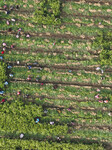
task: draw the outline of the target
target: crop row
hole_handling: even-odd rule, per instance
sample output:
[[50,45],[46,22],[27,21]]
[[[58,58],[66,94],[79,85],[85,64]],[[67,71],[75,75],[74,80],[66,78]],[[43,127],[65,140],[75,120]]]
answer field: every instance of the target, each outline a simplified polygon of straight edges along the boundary
[[[57,126],[58,124],[60,127],[64,125],[66,125],[68,128],[68,133],[70,129],[73,129],[71,130],[76,129],[77,131],[78,127],[82,129],[86,129],[86,127],[88,127],[92,128],[93,132],[95,129],[99,129],[102,130],[102,128],[105,128],[107,131],[112,130],[111,121],[111,117],[107,116],[105,111],[105,115],[101,115],[101,112],[98,112],[97,115],[94,115],[92,114],[96,112],[88,112],[86,115],[85,112],[81,110],[82,111],[76,111],[80,114],[74,114],[74,115],[71,113],[65,115],[65,113],[63,116],[63,113],[68,112],[65,110],[61,110],[62,113],[58,113],[59,109],[55,110],[51,109],[52,108],[47,108],[47,112],[48,110],[47,114],[44,114],[41,117],[40,123],[43,124],[49,124],[50,121],[55,122],[53,123]],[[39,107],[42,105],[36,105]],[[44,109],[46,109],[46,107],[43,106]],[[105,124],[103,120],[105,119]],[[107,124],[110,122],[110,125]],[[28,100],[27,103],[29,102]],[[33,118],[28,118],[31,119]],[[103,121],[103,125],[102,123]],[[44,110],[43,112],[44,113]]]
[[[58,65],[59,64],[54,65],[44,64],[40,64],[37,62],[32,63],[20,62],[18,65],[16,61],[5,61],[4,59],[4,62],[8,63],[14,67],[18,66],[19,67],[24,67],[28,66],[28,65],[32,67],[35,67],[40,68],[38,67],[45,68],[50,68],[54,69],[52,68],[59,69],[64,69],[62,70],[67,69],[78,71],[79,70],[91,71],[92,73],[92,71],[95,72],[96,70],[96,68],[94,67],[86,67],[80,66],[82,67],[76,66],[61,65],[60,64]],[[112,72],[112,69],[110,68],[105,68],[105,72],[107,73],[108,72]],[[38,64],[35,64],[36,63]]]
[[[46,100],[46,98],[44,99],[40,99],[42,100],[36,99],[36,103],[39,104],[48,104],[45,102],[49,102],[48,103],[52,101],[54,103],[59,105],[59,101],[60,102],[62,103],[60,103],[62,106],[61,107],[64,105],[66,105],[67,108],[68,106],[69,108],[70,104],[67,105],[67,101],[69,100],[64,100],[64,101],[62,100],[60,101],[60,98],[57,98],[57,102],[51,99],[49,101],[48,97]],[[96,124],[95,120],[92,120],[92,118],[93,118],[91,113],[93,112],[91,111],[90,110],[90,114],[87,115],[86,113],[86,117],[85,119],[90,125],[90,121],[89,123],[90,119],[92,121],[92,125],[93,123]],[[54,115],[50,117],[56,116],[53,118],[59,118],[59,117],[58,113],[57,116],[55,110],[50,110],[52,111],[48,110],[50,111],[48,115],[49,115],[53,114]],[[103,114],[103,120],[105,120],[105,124],[106,123],[110,122],[107,114],[106,113],[106,112]],[[77,112],[79,116],[84,118],[85,117],[85,113],[77,110],[76,112]],[[29,85],[25,86],[25,83],[23,87],[24,89],[22,93],[27,92],[25,92],[27,88],[25,87],[29,87],[29,89],[31,89],[30,86],[33,87],[33,86],[34,85],[27,86]],[[39,89],[40,90],[37,90],[38,88],[36,85],[36,87],[34,86],[36,88],[36,92],[38,93],[38,91],[41,93],[41,90],[44,94],[44,90],[45,89],[41,88],[42,90]],[[17,95],[15,98],[13,92],[12,94],[9,98],[9,99],[13,97],[14,101],[17,97]],[[99,117],[95,118],[97,119],[97,122],[102,123],[102,119],[100,119],[97,118]],[[100,110],[98,114],[97,112],[97,116],[98,116],[101,117],[102,118],[101,116]],[[19,88],[17,87],[21,88],[21,85],[17,86],[17,82],[16,84],[16,88]],[[81,123],[82,121],[82,119],[81,118],[77,118],[77,119],[81,119],[81,120],[77,121]],[[61,121],[64,122],[62,121],[66,122],[68,119],[66,118],[67,119],[62,118],[65,119]],[[86,104],[85,106],[86,103],[84,101],[83,105],[85,108]],[[93,107],[93,104],[95,103],[92,102],[90,107]],[[100,109],[103,105],[104,108],[103,104],[102,106],[99,105],[101,107],[99,107]],[[11,86],[14,88],[14,85]],[[95,102],[97,103],[98,106],[98,103],[99,102]],[[35,96],[33,99],[36,98]],[[106,107],[107,107],[106,105],[108,104],[105,104]],[[52,91],[51,91],[52,93],[54,92]],[[21,98],[24,99],[24,98],[25,97]],[[108,110],[112,110],[110,109],[108,109]],[[70,116],[69,118],[71,120]],[[50,91],[49,87],[48,88]],[[96,108],[96,103],[95,106]],[[106,111],[106,109],[108,108],[105,108]],[[27,100],[26,98],[25,100]],[[50,109],[49,107],[48,109]],[[63,111],[65,111],[64,109]],[[33,88],[32,89],[33,91]],[[71,104],[72,106],[72,103]],[[66,111],[67,113],[67,110]]]
[[[43,101],[41,106],[44,108],[50,108],[52,110],[58,109],[62,111],[70,109],[71,112],[72,113],[67,116],[65,115],[60,116],[62,115],[59,116],[64,117],[73,117],[74,115],[73,116],[74,112],[78,111],[77,112],[79,111],[80,114],[80,112],[79,109],[86,112],[93,113],[91,112],[99,113],[97,112],[102,113],[110,112],[111,111],[111,107],[110,109],[105,108],[105,109],[101,107],[97,108],[91,107],[80,107],[80,109],[78,105],[75,105],[75,107],[71,106],[68,107],[70,108],[67,108],[63,106],[56,105],[52,104],[51,106],[51,101],[49,101],[49,97],[47,102],[45,102]],[[31,102],[35,104],[40,105],[40,103],[38,103],[38,100],[31,100],[28,98],[27,97],[26,101]],[[87,118],[85,117],[87,116],[83,117],[81,118]],[[96,117],[97,115],[96,113],[96,115],[94,114]],[[77,117],[78,119],[78,116]]]
[[[33,63],[35,59],[36,62],[37,60],[39,64],[43,64],[41,63],[49,65],[53,64],[52,65],[58,64],[56,65],[61,65],[61,66],[66,64],[66,66],[68,66],[81,65],[79,66],[85,65],[85,66],[89,64],[90,65],[94,65],[98,64],[98,60],[96,58],[94,59],[88,59],[88,60],[85,58],[82,59],[78,58],[75,59],[75,57],[71,59],[66,59],[66,57],[62,55],[57,54],[59,55],[56,56],[52,55],[44,55],[44,56],[43,58],[43,54],[39,53],[38,55],[32,55],[24,54],[26,55],[16,54],[12,54],[14,53],[8,54],[6,52],[4,59],[8,61],[9,62],[16,61],[20,60],[18,61],[23,62],[26,60],[27,63],[29,59],[30,64],[31,63]],[[96,59],[96,63],[95,61]]]
[[[4,104],[1,110],[1,115],[3,116],[1,121],[3,123],[1,127],[0,125],[1,131],[1,135],[4,135],[4,130],[11,136],[15,136],[14,133],[22,133],[20,132],[27,134],[33,134],[33,135],[38,132],[38,135],[41,134],[45,137],[52,136],[50,135],[54,136],[58,135],[58,136],[62,135],[65,136],[68,131],[69,128],[68,127],[66,124],[62,125],[55,124],[52,126],[48,124],[48,120],[54,121],[56,117],[54,115],[42,117],[43,112],[42,114],[41,106],[37,106],[34,104],[32,105],[28,104],[24,106],[23,107],[22,101],[20,104],[19,100],[15,102],[10,103],[12,104],[6,103]],[[98,132],[93,130],[89,131],[85,130],[77,130],[77,129],[74,131],[76,132],[71,134],[74,135],[82,135],[82,137],[86,138],[87,134],[94,134],[93,137],[95,137],[99,139],[99,140],[106,139],[107,135],[111,140],[110,134],[109,132],[105,132],[101,133],[99,130],[99,133]],[[34,119],[35,115],[39,115],[41,117],[40,122],[39,124],[35,124]],[[63,122],[63,118],[65,120],[66,118],[66,122],[67,124],[68,120],[75,118],[75,115],[73,118],[69,117],[65,118],[65,119],[60,116],[61,121]],[[17,124],[16,128],[18,132],[16,132],[15,128],[12,126],[16,126],[14,125]],[[68,133],[68,137],[72,136],[69,134]],[[17,118],[18,114],[20,119]],[[12,118],[11,116],[13,115],[13,119],[10,118]],[[88,119],[92,118],[93,117],[89,117]],[[28,122],[30,124],[27,126]],[[5,125],[4,122],[4,118],[5,120]],[[4,116],[5,114],[6,116],[5,118]],[[97,135],[100,134],[100,138],[99,135]],[[8,107],[9,109],[6,108]],[[59,119],[59,114],[58,117]],[[77,116],[76,118],[78,119]],[[7,127],[8,124],[8,129]],[[82,118],[81,116],[80,118]],[[30,127],[30,131],[29,129]],[[90,137],[89,135],[88,137]],[[95,117],[94,118],[95,120]],[[98,120],[98,117],[97,118]]]
[[[63,12],[61,13],[62,17],[66,17],[65,16],[67,17],[72,16],[80,18],[80,17],[91,18],[98,18],[107,19],[105,20],[110,19],[112,18],[111,15],[101,15],[98,11],[98,13],[94,15],[93,16],[91,12],[91,15],[86,15],[79,13],[75,12],[75,13],[70,12],[70,13]],[[22,13],[28,13],[26,14],[32,13],[31,10],[25,10],[27,11],[23,10],[25,11],[16,11],[21,14]],[[74,11],[73,10],[73,12],[74,12]]]
[[[68,15],[67,11],[72,15],[73,15],[72,12],[74,12],[76,16],[81,16],[82,15],[83,16],[82,14],[80,13],[76,13],[80,11],[77,9],[77,8],[77,3],[75,7],[74,8],[72,4],[72,9],[70,10],[63,11],[66,9],[64,8],[62,11],[61,16],[64,16],[66,13],[66,17]],[[20,10],[13,9],[11,12],[12,14],[16,12],[19,14],[24,13],[28,15],[29,15],[29,14],[34,12],[34,9],[28,8],[30,9],[18,9]],[[106,17],[106,16],[110,18],[111,18],[111,15],[101,15],[103,11],[104,14],[106,12],[102,10],[102,12],[98,12],[96,9],[95,13],[95,17],[107,18]],[[88,17],[90,15],[91,17],[94,12],[89,11],[91,10],[86,10],[82,13],[85,14],[88,14],[86,13],[90,14],[86,16]],[[67,6],[66,7],[70,7],[68,6]],[[109,13],[108,11],[107,14]],[[84,16],[84,18],[85,16],[84,14]]]
[[[67,32],[68,30],[71,29],[71,32],[73,30],[73,27],[74,29],[77,27],[74,28],[74,26],[73,26],[69,28],[69,27],[67,27],[65,29],[62,30],[60,30],[62,33],[66,31]],[[29,29],[31,31],[34,30],[35,31],[35,29],[34,28],[28,27],[27,25],[25,30],[28,32]],[[88,29],[86,28],[86,30],[90,30],[86,32],[89,33],[91,32],[91,26],[90,29]],[[92,34],[96,32],[97,28],[96,29],[94,29],[95,32],[92,32]],[[73,34],[77,34],[77,32],[82,32],[82,31],[77,31],[76,33],[73,33]],[[85,29],[83,30],[83,28],[80,28],[80,30],[82,30],[85,31]],[[37,31],[40,30],[40,29],[36,28]],[[52,32],[54,32],[54,30],[52,29]],[[51,29],[49,29],[50,32],[51,32]],[[23,19],[24,20],[24,19]],[[24,25],[23,26],[24,26]],[[31,29],[30,28],[31,28]],[[42,30],[42,29],[41,29]],[[47,30],[48,30],[48,29]],[[79,30],[79,29],[78,30]],[[59,31],[58,31],[59,32]]]
[[[102,28],[112,29],[112,25],[103,25],[103,28],[102,25],[101,26],[94,23],[92,24],[88,23],[90,24],[84,23],[80,23],[82,22],[77,23],[73,22],[75,23],[66,22],[62,22],[64,23],[60,23],[62,24],[54,27],[60,27],[58,28],[62,27],[62,25],[68,26],[66,25],[72,25],[76,26],[81,27],[85,26],[89,28],[90,26],[90,28],[93,27]],[[16,22],[21,23],[22,22],[26,25],[30,26],[28,25],[29,23],[29,21],[26,21],[23,19],[24,20],[20,19],[16,19]],[[33,25],[38,25],[39,27],[39,24],[37,23],[33,23]],[[8,19],[2,19],[4,18],[0,19],[4,21]],[[26,23],[27,24],[25,24],[25,23]]]
[[[85,0],[83,4],[86,3],[90,3],[88,4],[93,3],[91,4],[97,3],[101,5],[105,5],[107,2],[110,6],[112,3],[111,1],[106,1],[105,3],[105,0],[104,1],[100,1],[96,0],[97,1],[89,0]],[[75,2],[73,3],[77,2],[75,3],[79,2],[83,2],[80,0],[74,0],[76,1],[72,0],[65,0],[65,2]]]
[[[25,82],[15,82],[11,83],[10,89],[6,92],[8,93],[12,93],[12,95],[11,97],[15,95],[13,91],[13,86],[16,91],[21,90],[21,91],[23,94],[27,94],[32,95],[39,96],[41,97],[38,103],[42,104],[45,102],[49,102],[52,104],[69,107],[72,105],[77,105],[80,107],[91,107],[100,108],[106,106],[106,109],[111,109],[111,102],[110,100],[107,104],[99,103],[97,98],[97,102],[95,99],[95,95],[99,93],[94,91],[96,91],[93,87],[89,89],[89,87],[85,88],[87,87],[73,86],[65,86],[59,85],[59,87],[55,90],[53,89],[53,85],[50,84],[46,85],[42,85],[38,83],[36,84],[29,82],[31,83]],[[108,89],[108,90],[104,88],[104,89],[102,88],[100,93],[98,94],[101,96],[102,96],[102,92],[105,97],[110,94],[111,94],[111,90]],[[76,101],[72,99],[73,100],[69,100],[67,99],[71,98],[71,94],[72,96],[72,98],[76,99]],[[85,102],[83,102],[83,101],[79,103],[78,100],[85,100]],[[9,98],[10,100],[10,96],[7,95],[7,99]],[[45,96],[45,98],[43,99],[41,98]],[[13,98],[14,99],[17,97]],[[51,98],[53,99],[48,99]],[[89,92],[89,96],[88,94]],[[35,96],[34,98],[36,98]],[[23,98],[24,100],[24,97]]]
[[[35,143],[38,139],[39,142],[45,141],[44,142],[47,140],[48,141],[47,144],[48,146],[48,142],[57,142],[59,143],[61,139],[62,142],[60,143],[63,145],[62,143],[63,142],[67,143],[70,142],[71,144],[76,143],[78,143],[89,144],[89,145],[94,143],[95,144],[102,144],[105,148],[109,149],[108,150],[112,148],[112,144],[108,141],[104,139],[104,140],[99,141],[98,138],[93,138],[95,137],[91,138],[90,137],[88,138],[84,138],[80,136],[68,136],[70,135],[63,136],[59,136],[59,140],[57,137],[58,136],[43,136],[40,134],[39,133],[37,137],[37,135],[29,134],[25,134],[24,140],[27,141],[25,140],[29,140],[33,142],[34,141]],[[8,135],[9,134],[1,136],[0,137],[2,138],[6,138],[11,140],[14,139],[18,141],[19,141],[19,136],[18,134]],[[94,147],[93,144],[91,148],[97,148],[96,146]],[[82,148],[84,148],[83,146]],[[72,147],[71,148],[72,150]]]
[[75,13],[69,14],[68,14],[64,12],[61,14],[64,16],[72,16],[77,17],[81,18],[79,17],[92,18],[98,18],[107,19],[105,20],[110,19],[112,18],[112,16],[108,15],[99,15],[101,14],[93,15],[88,16],[90,15],[82,15],[81,13],[77,13],[73,14]]
[[[38,37],[53,38],[58,39],[56,38],[60,39],[58,38],[62,39],[60,38],[64,39],[68,39],[75,40],[73,39],[82,40],[90,40],[90,42],[93,38],[93,36],[83,36],[85,37],[71,35],[69,34],[56,34],[48,33],[50,34],[45,33],[41,33],[29,32],[21,32],[21,34],[25,36],[25,35],[29,33],[30,35],[30,36],[35,37],[39,36]],[[8,32],[3,30],[1,31],[0,32],[1,33],[7,35],[7,34],[10,35],[10,34],[15,35],[18,33],[16,32],[12,32],[14,31]]]
[[10,150],[15,149],[21,149],[19,150],[25,149],[23,150],[28,149],[28,150],[31,149],[35,150],[39,149],[37,150],[48,149],[50,150],[55,149],[64,149],[69,150],[69,149],[73,150],[75,146],[75,149],[78,150],[81,148],[94,148],[94,149],[96,148],[102,150],[104,149],[103,146],[102,146],[98,144],[90,144],[92,145],[84,144],[78,144],[78,143],[76,144],[68,142],[64,142],[58,143],[60,142],[60,138],[54,141],[54,140],[51,142],[46,141],[48,139],[43,140],[45,141],[39,140],[38,141],[36,140],[37,141],[32,140],[28,140],[14,139],[5,138],[5,136],[2,136],[0,140],[0,144],[2,144],[1,149],[6,149]]
[[[25,98],[25,97],[23,98],[25,102],[31,102],[35,104],[40,105],[40,98],[44,99],[46,99],[41,102],[41,106],[44,108],[57,109],[61,110],[61,111],[70,109],[71,113],[72,113],[72,109],[73,111],[76,110],[74,111],[79,111],[79,106],[77,105],[74,106],[76,107],[71,106],[70,105],[68,109],[66,105],[66,107],[64,106],[56,105],[52,103],[53,102],[49,100],[51,99],[53,100],[54,98],[43,96],[32,96],[34,97],[28,98],[30,97]],[[87,112],[90,112],[88,111],[93,112],[97,112],[95,113],[99,112],[103,113],[104,112],[109,112],[111,111],[111,107],[110,109],[104,108],[106,109],[99,107],[100,108],[88,107],[83,107],[85,106],[81,107],[80,106],[80,110]],[[81,100],[76,100],[75,98],[75,101],[80,102],[84,102]],[[68,116],[63,115],[65,116],[63,117],[70,117],[70,116],[72,117],[72,114],[70,115]],[[39,101],[36,99],[39,98]],[[87,102],[87,100],[84,101]],[[30,99],[32,98],[32,100]],[[62,100],[64,100],[63,98]],[[67,98],[66,100],[68,100]],[[9,99],[8,101],[10,101]],[[59,99],[60,101],[60,98]]]
[[[94,148],[94,150],[98,149],[103,150],[106,148],[111,149],[112,145],[106,141],[102,141],[101,144],[97,140],[88,138],[88,139],[75,136],[73,137],[68,138],[67,136],[62,136],[58,138],[59,137],[53,137],[51,136],[43,138],[44,139],[35,136],[28,138],[30,136],[27,134],[25,139],[23,140],[18,139],[19,135],[16,135],[16,137],[10,136],[8,135],[4,136],[0,136],[1,137],[0,142],[4,143],[3,142],[3,138],[2,140],[3,137],[6,145],[3,144],[2,146],[4,149],[4,147],[10,150],[16,148],[21,148],[25,149],[26,148],[30,149],[37,150],[36,148],[38,148],[38,150],[42,150],[42,148],[49,148],[47,149],[52,150],[52,148],[60,148],[68,150],[70,149],[73,150],[75,146],[75,149],[78,150],[81,148],[85,148],[89,149]],[[80,143],[82,144],[79,144]]]
[[[72,105],[76,106],[80,108],[80,107],[86,109],[90,107],[94,112],[95,108],[97,110],[101,109],[102,110],[104,109],[104,111],[109,110],[111,110],[111,101],[108,102],[108,104],[102,104],[98,102],[98,100],[93,99],[95,95],[95,90],[94,93],[90,93],[88,98],[85,98],[85,96],[88,92],[93,90],[87,90],[86,88],[80,95],[80,89],[78,90],[78,88],[71,88],[71,92],[68,90],[66,90],[66,86],[64,89],[61,87],[59,87],[59,89],[55,90],[54,90],[49,86],[43,87],[35,86],[35,90],[33,90],[34,89],[32,84],[29,85],[24,83],[19,84],[15,83],[16,89],[14,90],[20,90],[20,88],[23,95],[22,99],[27,100],[31,100],[31,101],[35,99],[35,102],[38,104],[44,105],[49,105],[53,107],[55,107],[52,105],[56,105],[54,106],[62,108],[64,107],[68,108],[72,108]],[[12,100],[10,99],[16,99],[18,95],[11,90],[10,91],[6,91],[8,92],[2,97],[4,97],[5,95],[6,99]],[[77,91],[75,94],[75,98],[73,94],[74,99],[73,97],[72,99],[69,95],[73,93],[74,95],[74,90],[76,89]],[[60,89],[62,90],[63,89],[64,91],[61,92],[61,94],[65,93],[64,94],[62,98],[60,94]],[[109,91],[102,90],[102,92],[105,91],[105,93],[110,91],[108,90]],[[27,90],[31,88],[30,87],[31,85],[32,89],[32,90],[31,90]],[[28,97],[27,94],[32,96],[30,96]],[[50,93],[48,94],[46,96],[46,93]],[[104,108],[102,109],[105,105],[105,110]],[[12,86],[14,87],[14,83]],[[25,87],[29,87],[30,88],[27,88]],[[26,95],[24,95],[25,93]],[[79,94],[80,96],[79,98]],[[23,85],[24,84],[24,87]],[[18,88],[19,86],[19,89]],[[70,87],[69,88],[70,90]],[[73,89],[73,92],[72,90]],[[111,94],[111,91],[110,92]],[[52,96],[49,96],[50,95]]]
[[[80,67],[79,69],[76,65],[76,67],[69,68],[68,66],[62,66],[54,65],[56,66],[51,65],[47,65],[49,66],[42,64],[42,65],[37,63],[37,64],[26,63],[21,64],[13,63],[10,62],[9,64],[13,66],[13,72],[15,72],[15,78],[22,78],[23,80],[27,79],[28,75],[32,76],[30,80],[34,81],[35,80],[36,82],[36,75],[38,74],[42,80],[44,79],[44,81],[47,80],[53,81],[57,81],[57,79],[64,82],[66,81],[79,82],[79,81],[83,83],[87,83],[91,81],[90,79],[93,79],[92,82],[93,83],[99,82],[100,81],[102,76],[106,79],[104,80],[102,80],[102,85],[107,84],[109,84],[110,86],[111,80],[111,71],[110,73],[106,70],[104,70],[104,74],[100,73],[99,71],[91,70],[94,71],[93,74],[90,69],[91,68],[84,68],[86,69]],[[30,65],[32,69],[29,72],[28,69]],[[39,70],[41,69],[43,71],[40,71]],[[108,75],[105,74],[108,72]],[[40,72],[36,73],[38,72],[36,71],[38,71]],[[69,70],[70,69],[72,70]],[[87,72],[88,71],[90,72]]]
[[[46,50],[41,51],[43,50],[39,50],[33,51],[34,50],[30,51],[32,50],[27,50],[27,51],[23,49],[24,50],[17,50],[19,49],[11,50],[10,48],[9,55],[12,51],[13,54],[28,54],[33,53],[34,56],[34,54],[37,55],[40,53],[44,55],[43,56],[49,55],[50,56],[55,56],[55,54],[57,58],[58,54],[61,58],[61,54],[63,58],[64,56],[64,59],[71,60],[80,61],[91,60],[87,58],[86,59],[87,55],[84,59],[83,57],[81,58],[77,58],[79,57],[74,58],[74,55],[76,55],[72,53],[73,56],[72,57],[68,56],[65,56],[69,54],[65,54],[68,52],[64,51],[63,52],[61,51],[54,51],[50,50],[44,51]],[[99,56],[93,56],[97,54],[94,53],[94,55],[91,55],[92,59],[96,59],[94,60],[99,59],[97,57]],[[69,50],[68,53],[70,54]],[[76,53],[75,50],[74,52]],[[79,52],[81,51],[76,51]],[[92,51],[91,53],[93,53]]]
[[42,81],[42,80],[37,82],[37,81],[34,80],[30,81],[22,79],[11,79],[11,82],[30,82],[28,83],[32,82],[30,83],[36,83],[36,84],[40,83],[49,84],[55,84],[59,85],[57,84],[66,85],[72,85],[83,86],[87,86],[98,87],[102,88],[100,87],[107,87],[112,88],[112,85],[107,85],[99,84],[85,83],[72,82],[68,82],[56,81]]
[[[15,73],[14,77],[18,79],[22,79],[21,78],[24,80],[28,80],[26,79],[33,81],[37,79],[37,74],[39,77],[39,81],[40,79],[46,81],[47,81],[51,80],[49,81],[55,81],[59,80],[57,81],[67,82],[65,81],[70,82],[74,82],[91,83],[89,82],[93,83],[97,83],[95,82],[101,83],[102,81],[102,84],[110,85],[111,83],[111,75],[109,72],[107,76],[105,72],[105,74],[97,73],[95,75],[94,71],[93,73],[80,70],[73,71],[69,70],[67,71],[62,69],[59,71],[58,69],[52,68],[54,69],[50,68],[49,69],[45,67],[43,71],[42,68],[36,67],[35,67],[30,70],[29,69],[30,66],[26,65],[25,67],[20,67],[18,66],[13,68],[13,72],[15,72]],[[30,79],[28,79],[28,76],[30,76]],[[105,81],[104,79],[105,77]],[[91,80],[92,78],[92,82]]]
[[[45,97],[45,100],[49,100],[53,103],[57,105],[57,104],[64,105],[68,107],[74,103],[74,104],[79,103],[80,100],[81,106],[95,106],[96,108],[96,103],[98,106],[98,101],[95,100],[94,97],[96,93],[94,88],[90,89],[89,88],[87,89],[83,87],[77,88],[79,87],[63,86],[65,87],[60,86],[55,90],[52,89],[54,88],[50,85],[44,86],[40,86],[39,84],[35,86],[35,84],[29,83],[31,84],[27,83],[13,82],[11,85],[10,89],[7,89],[7,90],[6,98],[9,98],[10,100],[10,96],[8,95],[7,94],[11,93],[12,94],[11,97],[15,95],[15,93],[12,88],[13,86],[17,93],[18,89],[19,91],[20,89],[23,94],[34,95],[35,95],[38,99],[40,95],[40,103],[42,103],[41,99]],[[111,91],[106,89],[102,89],[100,90],[104,93],[111,93]],[[90,93],[88,97],[86,96],[89,92]],[[99,104],[99,106],[101,106],[102,107],[104,105]],[[71,100],[71,96],[72,94],[72,98]],[[31,88],[32,86],[32,90]],[[108,105],[107,103],[106,105]],[[23,98],[24,100],[24,97]],[[44,102],[44,99],[43,100]],[[89,103],[86,103],[87,102]]]
[[[54,49],[49,49],[49,50],[41,48],[33,49],[29,47],[30,48],[13,47],[15,48],[11,49],[10,47],[7,47],[7,50],[11,51],[24,52],[22,53],[29,52],[33,52],[31,53],[35,52],[36,54],[36,52],[47,53],[62,53],[63,54],[68,52],[69,53],[73,53],[71,54],[81,52],[86,52],[83,50],[75,50],[77,49],[72,50],[60,49],[56,49],[52,50]],[[92,55],[100,55],[98,54],[100,53],[96,52],[90,50],[87,50],[87,52],[88,52]]]
[[[77,103],[85,102],[85,103],[90,101],[91,102],[98,102],[96,100],[92,99],[81,99],[69,97],[62,97],[64,98],[60,97],[55,97],[51,96],[53,97],[44,95],[36,96],[35,94],[33,95],[29,94],[31,95],[28,94],[28,95],[29,96],[25,95],[25,93],[22,95],[21,93],[21,98],[25,100],[28,99],[28,101],[31,100],[31,101],[37,99],[35,98],[39,98],[41,100],[47,99],[50,100],[59,100],[57,99],[64,101],[66,100],[69,101],[79,102]],[[4,95],[7,99],[7,97],[11,97],[15,96],[15,93],[12,92],[11,94],[11,92]],[[8,101],[10,101],[9,99]]]

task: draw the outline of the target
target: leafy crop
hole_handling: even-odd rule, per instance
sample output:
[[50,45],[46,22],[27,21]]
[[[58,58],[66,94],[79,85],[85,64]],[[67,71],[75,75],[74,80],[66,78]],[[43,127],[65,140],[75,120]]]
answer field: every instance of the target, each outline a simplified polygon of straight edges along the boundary
[[57,24],[61,23],[60,14],[60,0],[52,0],[54,1],[50,0],[43,0],[40,4],[40,8],[37,10],[35,10],[34,15],[34,22],[38,23],[39,24]]
[[[0,129],[2,132],[7,131],[7,133],[12,132],[16,132],[16,134],[24,133],[29,134],[37,134],[37,133],[45,136],[50,135],[62,135],[62,134],[66,135],[67,133],[67,125],[62,126],[58,125],[51,126],[50,124],[45,124],[47,123],[42,124],[41,121],[37,124],[36,123],[34,119],[36,117],[42,117],[43,111],[42,106],[38,106],[35,104],[30,105],[32,104],[30,103],[26,104],[20,100],[18,99],[10,103],[9,102],[3,103],[5,104],[1,106],[0,113],[0,118],[2,118],[1,120]],[[2,117],[2,115],[5,116],[7,117]],[[44,119],[42,118],[39,120]],[[8,125],[8,129],[7,127]]]
[[2,148],[5,149],[11,150],[13,149],[17,149],[15,150],[20,149],[18,150],[31,149],[29,150],[34,149],[42,150],[44,149],[55,150],[59,149],[59,150],[63,149],[64,150],[74,150],[75,147],[75,150],[83,149],[86,150],[90,150],[88,149],[95,150],[103,150],[105,149],[101,146],[96,145],[98,144],[85,145],[87,144],[75,144],[68,142],[70,143],[56,142],[40,141],[28,140],[12,139],[8,139],[4,138],[6,139],[0,139],[0,145],[2,145]]
[[0,62],[0,89],[4,89],[4,83],[7,78],[6,71],[6,64],[4,62]]
[[106,32],[102,31],[104,32],[100,32],[99,31],[98,36],[93,43],[94,47],[98,47],[101,48],[100,59],[100,64],[103,65],[112,65],[112,33],[110,32]]

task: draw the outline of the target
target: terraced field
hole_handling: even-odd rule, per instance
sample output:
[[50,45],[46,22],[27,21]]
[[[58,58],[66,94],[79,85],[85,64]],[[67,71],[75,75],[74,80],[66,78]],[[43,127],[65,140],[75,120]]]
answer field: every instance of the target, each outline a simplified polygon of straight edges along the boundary
[[[110,150],[112,149],[112,65],[108,66],[103,66],[99,64],[101,48],[93,46],[93,42],[99,32],[103,31],[112,32],[112,2],[108,0],[107,1],[89,0],[81,1],[83,0],[67,0],[61,1],[62,10],[61,15],[62,23],[58,25],[39,25],[32,20],[34,10],[38,8],[39,0],[10,0],[6,2],[2,0],[0,2],[0,47],[2,52],[3,43],[6,43],[6,49],[3,55],[3,61],[12,67],[9,72],[15,76],[9,78],[8,82],[9,82],[4,94],[0,95],[0,100],[5,99],[8,101],[0,105],[0,150],[10,150],[17,149],[22,150],[26,149],[41,150],[45,150],[49,149],[54,150],[101,150],[105,149]],[[5,12],[9,9],[2,7],[6,4],[8,6],[17,5],[20,7],[16,9],[15,8],[7,14]],[[37,116],[41,117],[40,122],[36,124],[34,119]],[[23,139],[19,139],[19,134],[24,133]],[[19,38],[17,35],[19,31],[20,33]],[[52,126],[50,122],[54,122]],[[102,69],[98,69],[99,66]]]

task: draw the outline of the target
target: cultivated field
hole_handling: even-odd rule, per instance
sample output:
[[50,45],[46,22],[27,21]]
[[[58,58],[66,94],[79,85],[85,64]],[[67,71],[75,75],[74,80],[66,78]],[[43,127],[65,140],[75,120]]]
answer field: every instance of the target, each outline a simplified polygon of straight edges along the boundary
[[[84,0],[86,1],[78,0],[66,0],[62,1],[62,10],[61,15],[62,23],[59,25],[39,25],[33,22],[33,13],[39,4],[39,0],[10,0],[6,2],[2,0],[0,2],[0,46],[2,52],[2,44],[4,41],[7,45],[4,54],[0,54],[5,58],[2,60],[13,67],[9,71],[15,76],[9,79],[9,84],[6,88],[5,94],[0,95],[0,101],[4,98],[8,100],[4,104],[0,104],[0,146],[1,150],[11,150],[19,148],[21,150],[27,149],[40,150],[70,150],[101,150],[105,149],[112,150],[112,65],[108,66],[101,66],[99,62],[100,58],[99,54],[101,51],[100,46],[95,48],[92,44],[98,33],[104,30],[108,32],[112,32],[112,1]],[[7,6],[14,5],[19,5],[19,9],[13,9],[9,14],[5,14],[5,11],[3,7],[6,3]],[[40,121],[37,125],[33,119],[37,116],[41,117]],[[24,133],[24,139],[19,139],[20,133]],[[20,35],[17,39],[18,29],[21,28]],[[18,91],[20,91],[20,95],[16,95]],[[54,125],[50,125],[50,122],[54,122]],[[102,70],[97,70],[99,66]],[[14,48],[10,48],[12,44]]]

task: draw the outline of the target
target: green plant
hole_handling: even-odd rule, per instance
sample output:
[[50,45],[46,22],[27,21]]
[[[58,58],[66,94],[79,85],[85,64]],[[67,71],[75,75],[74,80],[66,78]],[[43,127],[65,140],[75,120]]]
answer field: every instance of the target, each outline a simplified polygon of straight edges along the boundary
[[40,4],[40,9],[36,10],[35,9],[34,15],[34,19],[33,17],[34,22],[38,23],[39,24],[59,24],[61,23],[60,14],[60,0],[52,0],[54,1],[50,0],[43,0]]
[[6,71],[6,64],[4,62],[0,62],[0,89],[4,89],[4,83],[7,78]]
[[15,149],[19,148],[18,149],[20,150],[21,147],[21,150],[26,149],[37,149],[38,147],[38,150],[48,149],[51,150],[58,150],[56,149],[61,150],[61,149],[66,150],[74,150],[75,147],[75,150],[83,149],[86,150],[104,150],[103,146],[102,145],[94,144],[94,143],[90,145],[88,144],[78,144],[78,143],[76,144],[68,142],[69,143],[64,143],[62,140],[59,144],[59,142],[55,142],[51,141],[50,142],[46,141],[41,141],[35,140],[37,141],[32,140],[28,140],[14,139],[1,138],[0,140],[1,150],[6,149],[10,150]]
[[95,47],[97,47],[101,48],[100,57],[100,61],[99,61],[101,65],[112,65],[112,33],[110,32],[106,32],[102,31],[104,32],[99,32],[97,37],[93,43],[94,48]]

